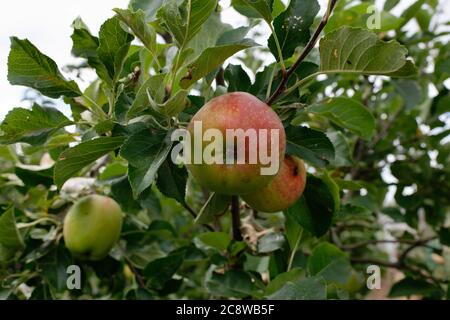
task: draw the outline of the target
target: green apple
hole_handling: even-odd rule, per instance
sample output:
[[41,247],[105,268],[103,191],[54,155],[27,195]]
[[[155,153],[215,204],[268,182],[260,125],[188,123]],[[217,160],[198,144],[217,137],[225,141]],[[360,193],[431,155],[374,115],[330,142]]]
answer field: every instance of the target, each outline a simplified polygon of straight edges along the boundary
[[242,195],[243,200],[254,209],[263,212],[276,212],[284,210],[292,206],[302,195],[306,184],[306,171],[303,161],[297,157],[286,155],[279,172],[271,182],[266,186],[250,194]]
[[121,209],[117,202],[110,198],[105,196],[95,195],[90,195],[79,200],[72,206],[65,217],[63,233],[66,247],[71,251],[73,255],[82,259],[95,261],[100,260],[106,257],[113,246],[119,238],[122,226],[123,217]]

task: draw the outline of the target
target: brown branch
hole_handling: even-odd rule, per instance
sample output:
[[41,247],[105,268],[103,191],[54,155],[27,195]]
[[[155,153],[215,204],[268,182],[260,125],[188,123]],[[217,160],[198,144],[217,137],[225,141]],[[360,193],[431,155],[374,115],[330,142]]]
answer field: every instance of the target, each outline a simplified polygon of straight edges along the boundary
[[233,239],[237,241],[242,241],[241,227],[240,214],[240,204],[239,197],[237,196],[232,196],[231,205],[231,211],[232,225]]
[[217,87],[218,86],[225,86],[224,71],[223,67],[220,67],[217,73],[215,78]]
[[412,265],[406,264],[406,260],[409,253],[416,248],[420,246],[426,246],[426,243],[433,240],[438,237],[430,237],[425,239],[413,240],[381,240],[377,242],[398,242],[409,243],[411,244],[400,256],[396,262],[391,262],[385,261],[369,258],[360,258],[354,257],[350,259],[353,263],[362,264],[372,264],[385,267],[392,268],[400,270],[407,270],[418,274],[422,277],[438,285],[442,283],[447,283],[450,281],[442,279],[439,279],[433,276],[429,272],[425,272],[422,268]]
[[372,244],[387,243],[399,243],[410,244],[416,246],[427,246],[426,243],[432,240],[436,239],[436,237],[432,237],[428,238],[419,240],[397,239],[391,240],[377,240],[375,239],[362,242],[349,245],[339,245],[340,248],[344,250],[352,250]]
[[330,0],[327,11],[323,17],[317,28],[312,36],[309,41],[303,49],[299,57],[283,76],[283,78],[281,82],[274,93],[266,102],[270,106],[279,96],[283,94],[285,89],[286,89],[286,85],[289,79],[301,63],[315,46],[320,35],[322,31],[326,25],[331,14],[338,0]]
[[145,289],[147,288],[144,278],[140,275],[139,271],[135,268],[131,261],[125,255],[124,257],[125,261],[128,266],[132,272],[135,276],[135,278],[140,288]]

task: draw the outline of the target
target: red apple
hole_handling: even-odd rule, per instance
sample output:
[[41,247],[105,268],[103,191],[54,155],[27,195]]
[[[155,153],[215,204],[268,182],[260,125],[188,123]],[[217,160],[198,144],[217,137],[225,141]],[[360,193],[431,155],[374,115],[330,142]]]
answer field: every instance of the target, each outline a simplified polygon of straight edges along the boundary
[[[192,163],[187,165],[188,169],[199,184],[208,189],[222,194],[235,195],[250,193],[268,184],[277,173],[284,157],[286,144],[286,139],[283,125],[277,114],[266,104],[250,94],[242,92],[233,92],[214,98],[204,105],[192,119],[188,127],[192,140]],[[195,163],[193,155],[196,123],[201,123],[203,134],[209,129],[216,129],[223,137],[223,148],[212,153],[217,159],[222,159],[224,163]],[[226,163],[226,154],[231,152],[225,145],[233,141],[230,136],[227,140],[227,129],[241,129],[245,132],[250,129],[257,133],[258,140],[253,145],[249,137],[240,140],[245,142],[241,144],[241,148],[237,148],[233,151],[241,150],[245,157],[245,163]],[[266,150],[268,157],[274,156],[270,165],[265,160],[261,161],[260,154],[261,150]],[[276,162],[276,171],[262,174],[261,169],[270,167]],[[216,138],[211,140],[200,142],[203,150]],[[260,135],[267,139],[267,151],[261,139]],[[275,132],[279,134],[272,139],[272,134]],[[272,153],[272,141],[274,145],[274,151],[279,151]],[[250,159],[256,155],[257,161]]]
[[276,212],[284,210],[292,206],[302,195],[306,184],[306,172],[304,164],[302,160],[293,156],[286,155],[286,156],[279,172],[275,178],[266,186],[256,192],[241,196],[246,203],[254,209],[263,212]]

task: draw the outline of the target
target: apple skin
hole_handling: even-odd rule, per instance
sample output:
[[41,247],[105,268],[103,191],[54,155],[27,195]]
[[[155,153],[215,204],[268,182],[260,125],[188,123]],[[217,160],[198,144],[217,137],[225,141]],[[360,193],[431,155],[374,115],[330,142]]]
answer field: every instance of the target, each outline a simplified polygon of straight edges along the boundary
[[282,211],[292,206],[302,195],[306,184],[306,169],[302,160],[294,156],[286,155],[279,172],[269,184],[256,192],[242,196],[243,199],[249,206],[258,211],[272,213]]
[[[258,133],[260,129],[268,129],[267,144],[270,153],[271,140],[270,129],[279,129],[279,156],[278,163],[281,164],[284,157],[286,145],[286,137],[283,125],[277,114],[267,105],[254,96],[244,92],[233,92],[214,98],[202,107],[192,119],[188,127],[191,137],[194,137],[194,121],[202,121],[203,134],[209,128],[218,129],[223,134],[224,146],[226,145],[226,129],[233,129],[255,129]],[[261,175],[260,169],[268,166],[260,164],[258,156],[258,163],[249,165],[248,161],[244,164],[192,164],[188,164],[187,167],[197,182],[202,186],[217,193],[231,195],[239,195],[249,193],[266,185],[272,180],[275,175]],[[247,160],[249,145],[247,138],[245,146]],[[203,142],[203,149],[211,142]],[[257,151],[260,145],[258,138]]]
[[123,220],[122,211],[118,203],[109,197],[98,195],[90,195],[79,200],[72,206],[65,217],[63,233],[66,246],[73,255],[81,259],[86,260],[98,261],[106,257],[113,246],[119,240]]

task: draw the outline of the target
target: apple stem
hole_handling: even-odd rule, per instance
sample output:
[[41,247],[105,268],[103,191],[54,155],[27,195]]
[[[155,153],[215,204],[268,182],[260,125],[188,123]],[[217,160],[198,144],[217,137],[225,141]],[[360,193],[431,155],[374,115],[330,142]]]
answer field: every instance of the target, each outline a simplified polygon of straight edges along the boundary
[[240,204],[239,197],[237,196],[232,196],[231,201],[231,209],[232,225],[233,239],[236,241],[242,241],[242,236],[240,228],[241,228],[240,213]]

